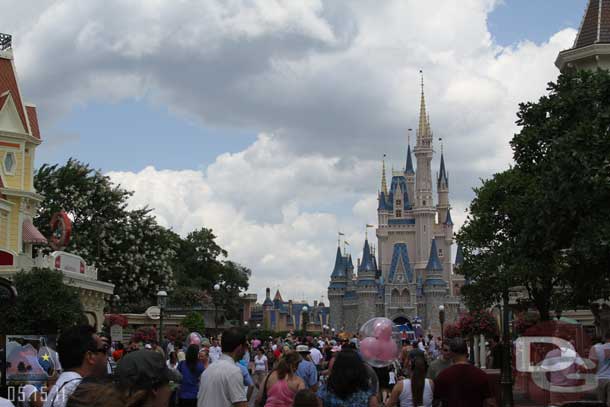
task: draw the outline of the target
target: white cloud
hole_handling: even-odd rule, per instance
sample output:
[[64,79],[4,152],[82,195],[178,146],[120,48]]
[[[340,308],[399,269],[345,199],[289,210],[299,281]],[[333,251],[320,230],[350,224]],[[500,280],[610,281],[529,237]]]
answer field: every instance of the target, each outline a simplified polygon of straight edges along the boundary
[[389,0],[384,2],[364,0],[266,0],[104,1],[59,0],[26,7],[19,2],[0,1],[2,28],[14,33],[16,61],[27,99],[37,103],[45,124],[81,103],[145,98],[206,125],[240,127],[262,134],[254,145],[237,154],[223,154],[204,171],[160,171],[151,166],[137,173],[112,173],[113,177],[135,191],[133,205],[151,204],[160,221],[182,233],[202,225],[213,227],[233,256],[256,271],[255,287],[282,281],[286,287],[302,278],[309,296],[325,287],[335,231],[343,228],[355,251],[361,247],[363,223],[374,221],[379,174],[378,160],[384,152],[397,169],[404,164],[406,129],[417,125],[420,68],[425,72],[428,107],[435,135],[443,138],[456,223],[461,221],[478,179],[506,167],[512,155],[507,142],[518,129],[514,123],[519,102],[537,99],[558,73],[553,64],[557,52],[571,46],[575,31],[567,28],[540,45],[528,41],[503,48],[494,43],[487,27],[487,17],[499,0]]

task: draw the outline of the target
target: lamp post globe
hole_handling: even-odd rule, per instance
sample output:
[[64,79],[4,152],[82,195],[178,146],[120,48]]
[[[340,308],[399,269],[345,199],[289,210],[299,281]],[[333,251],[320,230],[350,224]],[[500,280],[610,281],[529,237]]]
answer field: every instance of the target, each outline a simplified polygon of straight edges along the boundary
[[220,283],[219,285],[218,283],[214,285],[213,288],[215,291],[219,291],[220,289]]
[[439,319],[441,331],[441,343],[445,342],[444,341],[444,332],[445,312],[445,306],[442,304],[441,304],[438,309],[439,309]]
[[159,321],[158,343],[162,346],[163,338],[163,319],[164,309],[167,304],[167,299],[168,293],[164,290],[159,290],[157,293],[157,303],[160,310]]
[[256,324],[257,329],[259,329],[261,326],[261,324],[259,323]]

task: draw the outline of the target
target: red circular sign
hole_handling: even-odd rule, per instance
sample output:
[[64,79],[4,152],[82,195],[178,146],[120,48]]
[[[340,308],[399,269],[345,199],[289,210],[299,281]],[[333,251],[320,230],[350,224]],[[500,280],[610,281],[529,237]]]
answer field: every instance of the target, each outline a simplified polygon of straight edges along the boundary
[[50,223],[51,229],[51,236],[49,240],[50,246],[55,250],[62,250],[67,247],[70,241],[71,232],[72,228],[72,223],[66,212],[62,210],[62,211],[55,213],[52,218]]

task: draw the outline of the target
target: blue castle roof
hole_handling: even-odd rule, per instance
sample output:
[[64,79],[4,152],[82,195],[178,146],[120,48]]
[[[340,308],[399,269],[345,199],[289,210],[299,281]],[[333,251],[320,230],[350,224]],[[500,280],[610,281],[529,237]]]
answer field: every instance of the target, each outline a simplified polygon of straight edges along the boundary
[[398,275],[396,274],[399,263],[399,259],[402,262],[405,274],[404,275],[404,282],[411,282],[413,279],[413,273],[410,264],[407,245],[404,243],[398,243],[394,245],[394,246],[389,274],[388,278],[389,282],[394,282]]
[[407,154],[405,172],[408,174],[413,174],[415,173],[412,159],[410,144],[408,147]]
[[440,186],[441,182],[448,186],[449,185],[447,173],[445,168],[444,157],[444,156],[441,152],[441,156],[440,169],[438,179],[438,185]]
[[343,278],[347,276],[346,271],[346,265],[344,259],[344,258],[341,253],[340,247],[337,247],[336,258],[334,268],[332,273],[331,274],[331,278]]
[[368,239],[366,239],[364,244],[363,255],[362,261],[358,269],[358,272],[370,272],[375,273],[377,270],[375,264],[374,257],[371,252],[370,245],[369,247]]
[[382,191],[379,196],[378,210],[394,210],[394,202],[397,192],[398,187],[399,185],[402,192],[402,208],[399,209],[408,210],[412,208],[412,207],[408,193],[407,185],[405,177],[401,175],[397,175],[392,177],[391,185],[389,193],[387,195]]
[[443,271],[443,268],[439,258],[435,239],[432,239],[430,254],[427,266],[426,267],[426,271],[431,272],[437,271],[438,272]]
[[457,249],[455,263],[455,267],[460,267],[464,262],[463,250],[461,244],[458,244]]
[[453,225],[453,223],[451,215],[450,209],[448,209],[446,219],[444,223],[447,225]]

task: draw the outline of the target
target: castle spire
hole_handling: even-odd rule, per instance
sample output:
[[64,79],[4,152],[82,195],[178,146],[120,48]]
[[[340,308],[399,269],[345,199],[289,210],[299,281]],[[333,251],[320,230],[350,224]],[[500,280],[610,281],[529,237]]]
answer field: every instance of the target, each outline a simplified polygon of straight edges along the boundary
[[421,95],[420,106],[419,125],[417,137],[418,137],[418,145],[420,140],[426,137],[428,132],[428,117],[426,109],[425,97],[424,92],[424,79],[423,72],[424,71],[420,70],[421,78]]
[[405,171],[408,174],[415,174],[412,158],[410,142],[410,137],[409,139],[406,162]]
[[439,138],[439,141],[441,141],[441,152],[440,167],[439,174],[437,182],[438,189],[447,189],[448,187],[448,178],[445,166],[444,159],[444,154],[443,149],[442,138]]
[[381,187],[381,191],[386,197],[388,193],[387,188],[386,172],[385,161],[386,154],[384,154],[383,157],[384,157],[382,161],[382,172]]

